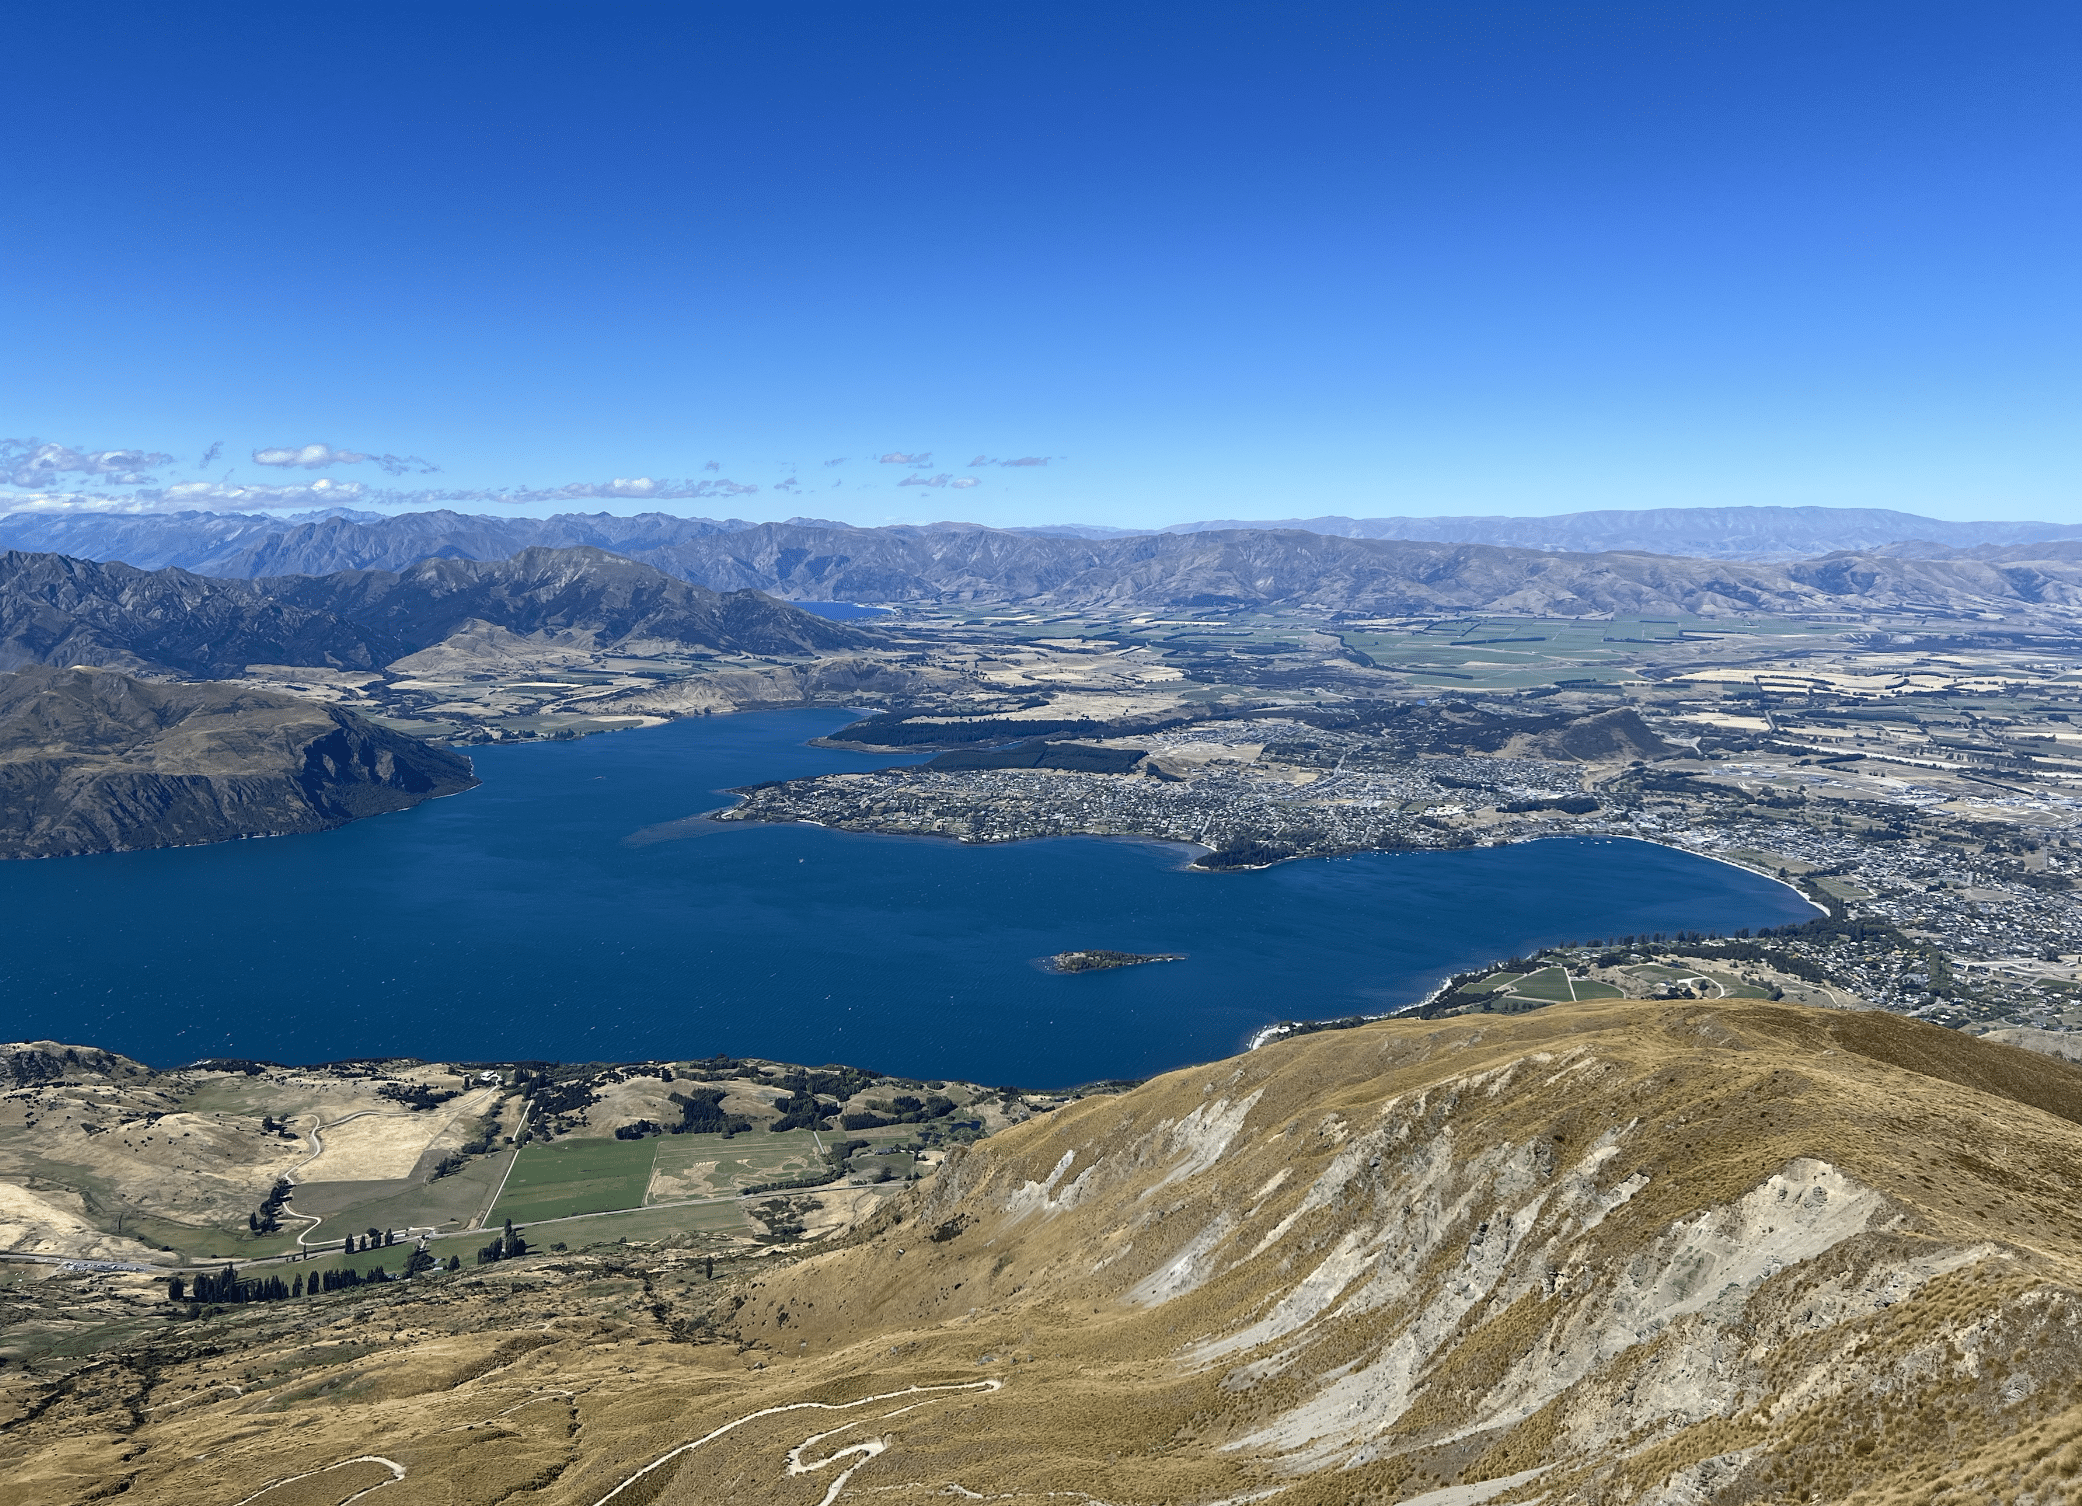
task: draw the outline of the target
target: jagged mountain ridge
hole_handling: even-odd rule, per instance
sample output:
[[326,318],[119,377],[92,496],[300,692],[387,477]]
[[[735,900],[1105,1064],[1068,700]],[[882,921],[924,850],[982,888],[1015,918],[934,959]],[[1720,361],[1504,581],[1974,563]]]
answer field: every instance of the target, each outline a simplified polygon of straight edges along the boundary
[[156,684],[104,669],[35,666],[0,675],[0,858],[53,857],[325,830],[475,786],[468,759],[366,721],[349,711],[281,693],[226,683]]
[[584,526],[621,554],[688,583],[719,592],[754,590],[784,599],[926,604],[940,601],[1017,604],[1035,610],[1147,610],[1256,607],[1390,614],[1449,611],[1570,615],[1610,613],[1773,614],[1889,609],[1953,615],[2057,612],[2082,605],[2082,563],[2073,544],[1986,545],[1967,550],[1927,544],[1781,563],[1341,537],[1307,531],[1251,529],[1089,538],[958,525],[862,529],[804,521],[750,525],[667,518],[482,519],[456,514],[413,514],[371,523],[332,517],[219,560],[212,568],[228,576],[259,562],[289,573],[424,553],[447,558],[502,555],[519,525]]
[[589,647],[659,648],[809,654],[862,645],[869,636],[755,592],[715,593],[618,556],[588,549],[524,550],[504,561],[428,559],[397,572],[368,570],[228,581],[171,568],[154,572],[48,554],[0,553],[0,670],[28,664],[85,664],[203,676],[232,675],[255,663],[374,669],[483,626]]

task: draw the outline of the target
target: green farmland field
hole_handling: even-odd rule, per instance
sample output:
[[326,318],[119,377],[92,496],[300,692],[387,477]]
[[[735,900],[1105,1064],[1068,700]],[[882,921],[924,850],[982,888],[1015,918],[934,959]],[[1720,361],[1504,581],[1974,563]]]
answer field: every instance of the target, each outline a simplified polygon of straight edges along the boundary
[[1573,998],[1568,977],[1561,967],[1549,967],[1520,978],[1510,986],[1508,992],[1517,996],[1554,1002],[1568,1002]]
[[523,1224],[570,1215],[640,1207],[645,1201],[658,1140],[584,1140],[523,1147],[487,1222],[495,1227],[508,1218]]

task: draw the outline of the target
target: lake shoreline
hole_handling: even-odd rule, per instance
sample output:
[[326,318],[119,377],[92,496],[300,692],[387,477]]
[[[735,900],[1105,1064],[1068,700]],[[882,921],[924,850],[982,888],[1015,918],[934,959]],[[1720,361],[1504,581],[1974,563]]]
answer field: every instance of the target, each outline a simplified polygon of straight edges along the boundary
[[[1813,913],[1779,881],[1655,842],[1578,855],[1575,840],[1282,863],[1219,883],[1179,883],[1204,846],[1157,837],[1069,835],[985,844],[712,818],[715,794],[767,777],[872,769],[886,762],[803,746],[844,711],[778,711],[672,722],[634,736],[473,748],[481,784],[470,795],[313,835],[108,855],[95,864],[0,865],[0,902],[37,944],[0,955],[0,979],[21,1037],[113,1042],[155,1066],[212,1057],[278,1060],[642,1061],[729,1055],[891,1067],[914,1076],[1043,1084],[1134,1078],[1231,1055],[1270,1024],[1391,1013],[1425,997],[1439,978],[1514,952],[1588,934],[1777,924]],[[1031,963],[1072,949],[1186,955],[1177,964],[1098,970],[1074,988]],[[114,938],[92,918],[126,916]]]

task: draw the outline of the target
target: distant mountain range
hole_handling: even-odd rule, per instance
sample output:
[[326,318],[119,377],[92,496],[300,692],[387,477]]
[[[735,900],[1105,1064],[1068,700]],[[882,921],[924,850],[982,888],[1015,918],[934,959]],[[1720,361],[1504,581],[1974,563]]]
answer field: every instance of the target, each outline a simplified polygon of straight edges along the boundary
[[999,604],[1036,612],[1273,609],[1384,615],[1449,612],[1570,616],[1609,614],[1782,615],[1888,610],[1956,617],[2064,615],[2082,608],[2082,541],[1978,550],[1999,558],[1916,559],[1878,552],[1780,564],[1343,538],[1300,532],[1234,531],[1084,541],[978,528],[818,528],[767,524],[641,551],[640,562],[592,548],[525,550],[505,561],[428,558],[405,568],[225,581],[174,568],[153,572],[47,554],[0,554],[0,669],[24,663],[90,663],[200,675],[236,674],[249,662],[375,669],[458,636],[502,632],[578,649],[665,647],[814,655],[871,644],[875,634],[809,614],[783,600]]
[[[1339,537],[1472,543],[1581,552],[1634,551],[1688,557],[1777,561],[1803,559],[1839,551],[1865,552],[1885,546],[1939,545],[1932,557],[1946,557],[1945,550],[2026,544],[2055,540],[2082,540],[2082,526],[2032,522],[1951,522],[1886,509],[1758,506],[1589,511],[1543,517],[1491,516],[1356,518],[1335,516],[1267,521],[1206,521],[1174,525],[1156,532],[1183,533],[1236,530],[1297,530]],[[1026,530],[1041,534],[1093,538],[1121,536],[1131,531],[1078,525]]]
[[[887,532],[805,517],[769,524],[669,515],[560,514],[545,518],[503,517],[434,510],[386,517],[361,511],[300,518],[197,512],[162,514],[15,514],[0,516],[0,549],[53,552],[153,569],[175,566],[208,575],[239,578],[363,569],[398,570],[426,558],[503,559],[529,548],[593,547],[640,559],[659,551],[774,528],[849,536]],[[1258,522],[1198,522],[1139,532],[1087,524],[986,530],[1021,537],[1101,541],[1156,535],[1240,531],[1298,531],[1330,537],[1472,544],[1584,553],[1635,551],[1694,558],[1790,561],[1844,551],[1885,551],[1907,557],[1950,558],[1963,551],[2082,539],[2082,526],[2032,522],[1951,522],[1881,509],[1806,507],[1732,507],[1595,511],[1544,517],[1319,518]],[[977,525],[946,522],[903,532],[973,534]]]
[[323,830],[469,788],[477,782],[466,758],[302,697],[231,683],[155,684],[109,670],[37,666],[0,675],[0,859],[74,855]]
[[750,590],[719,594],[598,549],[526,549],[502,561],[428,558],[399,571],[353,570],[321,575],[227,581],[172,568],[153,571],[50,554],[0,553],[0,671],[30,664],[94,665],[208,677],[238,675],[248,663],[375,669],[464,633],[481,635],[488,629],[581,648],[649,652],[689,650],[815,655],[872,641],[860,632]]

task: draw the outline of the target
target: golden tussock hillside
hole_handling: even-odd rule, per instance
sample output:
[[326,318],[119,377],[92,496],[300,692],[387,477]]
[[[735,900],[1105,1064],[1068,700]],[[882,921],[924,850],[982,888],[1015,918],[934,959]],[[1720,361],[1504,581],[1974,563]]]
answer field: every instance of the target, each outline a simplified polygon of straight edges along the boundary
[[838,1502],[961,1499],[1230,1503],[2068,1502],[2082,1479],[2082,1068],[1911,1022],[1774,1005],[1612,1002],[1496,1019],[1393,1023],[1311,1036],[1065,1108],[973,1147],[842,1248],[781,1264],[745,1260],[709,1283],[668,1252],[526,1261],[185,1325],[54,1377],[15,1379],[0,1501],[69,1502],[122,1488],[128,1500],[298,1506],[374,1492],[456,1503]]

